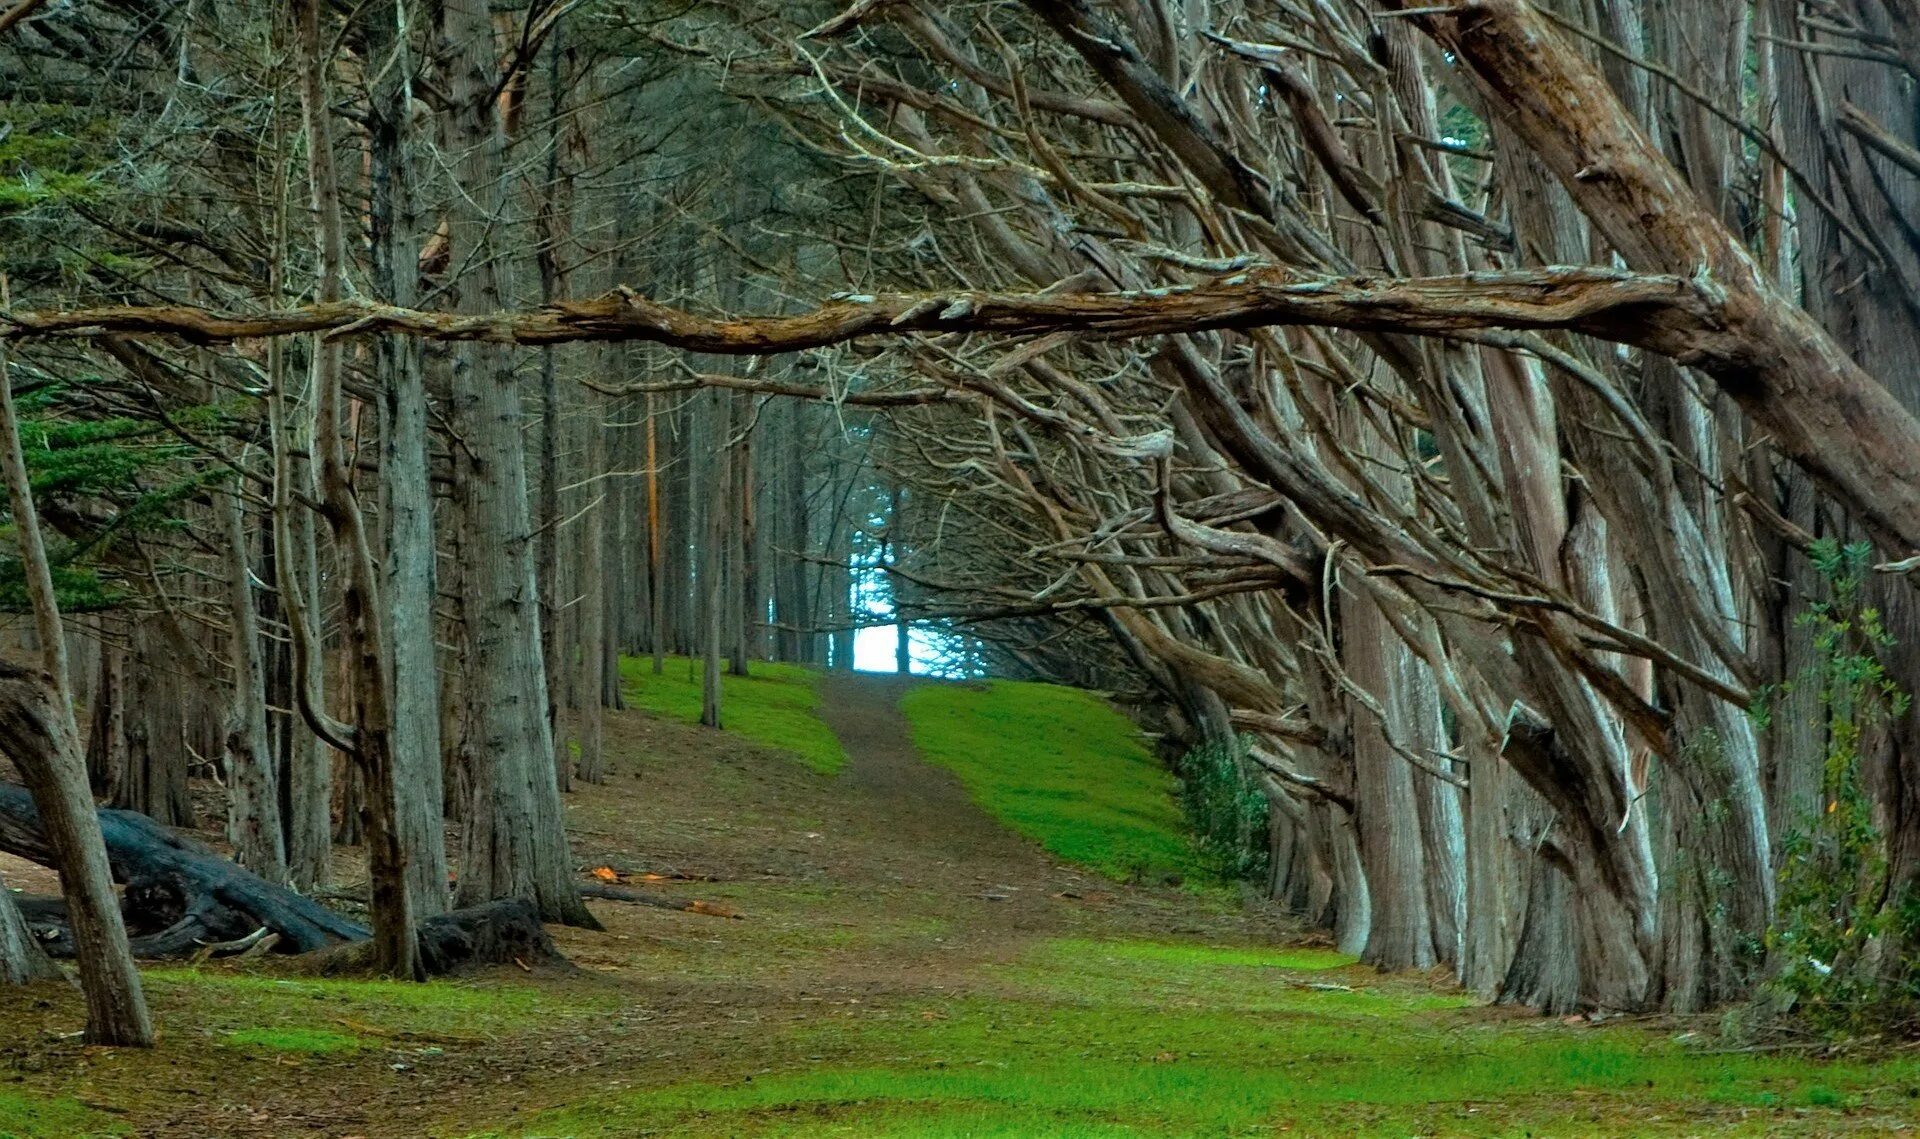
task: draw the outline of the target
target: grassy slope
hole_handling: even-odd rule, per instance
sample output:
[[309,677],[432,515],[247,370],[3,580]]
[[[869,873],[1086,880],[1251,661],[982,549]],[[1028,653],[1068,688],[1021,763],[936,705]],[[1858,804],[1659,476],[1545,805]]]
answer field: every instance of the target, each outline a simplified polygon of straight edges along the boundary
[[927,684],[912,689],[900,705],[911,726],[912,742],[925,758],[957,775],[977,804],[1006,825],[1061,858],[1121,880],[1157,881],[1194,874],[1196,866],[1172,792],[1173,780],[1143,747],[1133,725],[1095,696],[1082,690],[1037,683],[995,681],[982,684]]
[[[722,676],[722,727],[762,743],[794,753],[820,774],[834,775],[847,761],[837,737],[817,718],[819,673],[804,666],[754,662],[748,677]],[[696,664],[683,657],[668,657],[662,675],[653,674],[650,659],[622,658],[621,673],[628,702],[637,707],[690,724],[698,724],[701,711],[701,687]]]
[[90,1139],[94,1136],[123,1135],[125,1128],[106,1114],[87,1108],[72,1097],[38,1098],[0,1089],[0,1139]]

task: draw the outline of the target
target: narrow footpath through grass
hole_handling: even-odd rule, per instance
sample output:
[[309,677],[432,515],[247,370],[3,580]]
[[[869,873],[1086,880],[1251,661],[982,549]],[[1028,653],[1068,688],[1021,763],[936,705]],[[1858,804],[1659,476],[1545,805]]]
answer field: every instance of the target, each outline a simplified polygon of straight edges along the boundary
[[[666,682],[644,675],[629,689],[661,712],[616,714],[609,723],[612,778],[567,800],[576,861],[651,875],[648,886],[719,904],[739,919],[595,900],[604,931],[554,930],[575,969],[416,985],[302,976],[283,961],[231,961],[147,971],[161,1042],[152,1052],[87,1049],[76,1036],[84,1014],[77,994],[59,985],[0,997],[0,1139],[348,1137],[395,1139],[849,1136],[865,1139],[1099,1139],[1222,1136],[1826,1136],[1899,1134],[1920,1125],[1920,1061],[1908,1053],[1838,1063],[1714,1048],[1710,1023],[1591,1025],[1484,1007],[1432,976],[1382,976],[1301,937],[1285,918],[1226,895],[1166,885],[1186,864],[1168,782],[1123,719],[1088,695],[1034,686],[903,685],[771,671],[748,682],[729,732],[687,727]],[[835,779],[794,761],[797,739],[817,757],[845,755]],[[832,753],[819,745],[823,713],[853,746]]]

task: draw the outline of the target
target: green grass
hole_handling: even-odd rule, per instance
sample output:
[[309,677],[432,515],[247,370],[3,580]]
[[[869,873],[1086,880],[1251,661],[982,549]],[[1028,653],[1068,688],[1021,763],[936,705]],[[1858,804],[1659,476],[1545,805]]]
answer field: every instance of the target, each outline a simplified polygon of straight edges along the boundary
[[616,1096],[551,1113],[517,1135],[578,1137],[648,1134],[696,1136],[858,1135],[944,1139],[965,1136],[1194,1136],[1271,1134],[1516,1136],[1774,1134],[1877,1131],[1914,1111],[1906,1091],[1920,1073],[1920,1061],[1823,1065],[1798,1057],[1705,1053],[1639,1028],[1570,1028],[1553,1021],[1494,1019],[1414,980],[1383,980],[1332,955],[1128,941],[1043,942],[1006,971],[1015,986],[1008,994],[896,1007],[855,1008],[789,1029],[790,1054],[807,1060],[732,1080],[707,1079]]
[[[748,677],[722,676],[721,727],[764,744],[793,753],[815,771],[825,775],[836,774],[847,760],[837,736],[819,719],[819,672],[801,665],[753,662]],[[649,712],[691,724],[699,724],[702,700],[697,665],[682,657],[668,657],[662,675],[653,674],[650,658],[622,658],[621,673],[628,702]]]
[[11,1091],[0,1090],[0,1139],[90,1139],[97,1136],[123,1135],[127,1129],[106,1115],[88,1108],[71,1098],[41,1098],[25,1096]]
[[367,1045],[367,1041],[360,1037],[336,1032],[307,1028],[269,1029],[256,1027],[227,1033],[224,1042],[227,1046],[247,1050],[322,1055],[354,1052]]
[[912,741],[926,759],[955,773],[978,805],[1017,833],[1037,841],[1056,856],[1119,880],[1161,881],[1200,873],[1173,793],[1174,780],[1144,747],[1133,725],[1096,696],[1083,690],[1038,683],[994,681],[983,684],[924,684],[909,691],[900,706],[910,724]]
[[1108,940],[1062,939],[1050,943],[1049,951],[1072,959],[1080,969],[1088,956],[1123,962],[1139,962],[1162,967],[1163,971],[1218,968],[1232,966],[1301,971],[1331,970],[1352,966],[1356,958],[1329,949],[1306,947],[1222,947],[1173,942],[1158,942],[1138,940]]
[[188,1003],[202,1010],[203,1027],[219,1033],[227,1044],[266,1050],[321,1052],[344,1050],[356,1038],[375,1036],[481,1038],[536,1028],[561,1018],[590,1016],[608,1011],[617,998],[603,994],[556,993],[542,986],[489,980],[470,982],[443,980],[424,985],[391,981],[276,977],[220,968],[164,968],[144,972],[147,992],[164,1008]]

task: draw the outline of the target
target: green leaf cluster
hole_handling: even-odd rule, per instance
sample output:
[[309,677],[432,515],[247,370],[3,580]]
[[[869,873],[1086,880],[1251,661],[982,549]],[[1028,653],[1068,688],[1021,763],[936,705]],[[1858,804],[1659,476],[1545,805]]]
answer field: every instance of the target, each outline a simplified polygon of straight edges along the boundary
[[[34,497],[42,517],[57,598],[66,613],[98,612],[126,603],[130,592],[104,563],[114,544],[134,534],[158,532],[182,526],[180,504],[228,475],[223,469],[199,464],[197,451],[154,423],[132,417],[76,418],[69,413],[73,395],[90,380],[48,384],[19,395],[21,444]],[[20,612],[28,609],[24,575],[9,515],[0,544],[0,612]],[[218,408],[201,407],[175,414],[176,422],[206,426],[219,416]],[[99,520],[86,528],[59,531],[45,520],[56,513],[67,519]]]
[[1778,688],[1780,694],[1800,689],[1813,692],[1826,730],[1819,807],[1788,835],[1783,845],[1777,916],[1766,941],[1777,968],[1768,995],[1815,1027],[1832,1035],[1856,1035],[1920,1018],[1920,969],[1910,950],[1920,938],[1920,907],[1911,895],[1894,897],[1886,839],[1876,824],[1861,774],[1862,742],[1869,730],[1909,711],[1911,699],[1885,672],[1879,655],[1895,646],[1879,612],[1861,596],[1872,548],[1823,538],[1812,545],[1810,557],[1827,586],[1828,598],[1813,602],[1795,623],[1811,631],[1815,660],[1800,677]]
[[1267,875],[1270,861],[1269,827],[1269,801],[1251,774],[1246,757],[1246,742],[1238,737],[1232,743],[1210,742],[1188,751],[1179,762],[1180,800],[1194,835],[1194,842],[1202,863],[1222,882],[1258,881]]

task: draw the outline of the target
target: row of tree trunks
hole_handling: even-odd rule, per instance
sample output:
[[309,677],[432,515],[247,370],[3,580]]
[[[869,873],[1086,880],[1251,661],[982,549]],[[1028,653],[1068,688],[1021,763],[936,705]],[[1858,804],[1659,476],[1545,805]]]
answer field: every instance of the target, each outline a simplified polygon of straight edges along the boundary
[[[194,826],[195,820],[188,790],[190,767],[184,720],[189,700],[182,686],[197,679],[161,627],[164,616],[136,614],[108,633],[100,648],[99,673],[95,681],[87,746],[88,775],[95,794],[114,806],[140,811],[169,826]],[[114,641],[121,636],[130,643],[124,649]]]
[[[314,303],[245,297],[228,312],[182,306],[23,311],[5,337],[176,335],[198,342],[311,333],[318,434],[278,426],[273,559],[304,680],[288,689],[318,734],[359,755],[367,837],[415,899],[445,893],[444,865],[394,852],[438,847],[439,807],[405,801],[445,749],[469,830],[463,899],[527,893],[550,916],[572,913],[559,797],[568,776],[604,773],[598,707],[618,695],[607,644],[698,659],[706,722],[722,724],[721,662],[742,674],[768,631],[776,654],[847,666],[877,571],[918,609],[943,591],[911,580],[917,534],[975,525],[947,570],[1035,605],[1009,657],[1050,676],[1101,678],[1078,649],[1099,629],[1128,683],[1149,684],[1193,741],[1251,733],[1274,804],[1275,887],[1382,967],[1452,963],[1479,993],[1548,1006],[1693,1009],[1745,993],[1772,907],[1773,859],[1820,789],[1821,709],[1796,692],[1792,739],[1757,736],[1746,697],[1808,663],[1790,623],[1823,584],[1800,550],[1811,536],[1876,537],[1895,558],[1920,539],[1920,436],[1906,364],[1914,353],[1913,108],[1893,35],[1912,1],[1850,5],[1889,49],[1872,57],[1786,48],[1816,31],[1799,3],[1646,7],[1486,0],[1414,4],[1357,32],[1336,14],[1248,6],[1234,17],[1314,38],[1312,52],[1189,35],[1146,3],[1030,0],[967,41],[968,11],[865,4],[836,24],[895,20],[898,36],[840,38],[794,72],[834,86],[847,58],[905,52],[951,80],[862,125],[934,163],[848,155],[877,171],[869,229],[944,258],[938,271],[869,237],[862,290],[810,312],[737,319],[696,315],[705,304],[782,314],[781,301],[700,225],[637,294],[580,281],[597,227],[581,142],[562,127],[582,40],[535,22],[502,77],[503,18],[478,4],[448,5],[433,56],[456,66],[436,90],[445,163],[412,162],[406,134],[419,117],[397,5],[370,4],[369,58],[387,58],[367,129],[377,302],[350,301],[317,29],[306,27],[305,96],[323,270]],[[316,695],[321,575],[286,519],[313,490],[292,455],[313,456],[346,590],[337,725]],[[343,460],[341,345],[373,345],[381,411],[381,534],[355,531],[357,483]],[[255,688],[244,622],[234,622],[235,827],[249,862],[271,867]],[[1920,878],[1918,729],[1901,724],[1870,761],[1899,879]],[[432,403],[444,386],[451,414],[442,472],[458,621],[435,621]],[[1799,117],[1783,156],[1770,124],[1743,136],[1701,103],[1745,108],[1749,82]],[[514,288],[513,214],[540,217],[541,309]],[[230,607],[252,609],[244,519],[223,502]],[[1898,638],[1920,640],[1920,606],[1894,576],[1869,587]],[[545,130],[513,138],[542,51],[551,95]],[[409,192],[450,170],[444,248]],[[757,359],[662,381],[666,348]],[[544,133],[546,179],[515,179],[510,147]],[[1595,24],[1624,48],[1588,51],[1543,13]],[[1703,101],[1617,56],[1625,51],[1712,87]],[[517,396],[517,361],[542,367],[539,421]],[[917,385],[874,392],[851,382],[850,361]],[[895,225],[892,194],[914,192],[927,237]],[[1084,184],[1093,139],[1121,181]],[[1439,111],[1446,70],[1477,84]],[[835,345],[913,334],[881,356]],[[135,732],[103,708],[103,750]],[[1237,495],[1270,500],[1250,512],[1201,506]],[[752,216],[732,184],[717,216]],[[275,346],[272,399],[293,378]],[[878,431],[862,402],[900,417]],[[765,406],[791,394],[833,406]],[[912,663],[903,619],[895,663]]]

